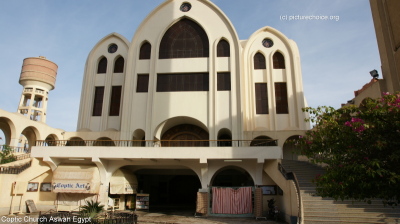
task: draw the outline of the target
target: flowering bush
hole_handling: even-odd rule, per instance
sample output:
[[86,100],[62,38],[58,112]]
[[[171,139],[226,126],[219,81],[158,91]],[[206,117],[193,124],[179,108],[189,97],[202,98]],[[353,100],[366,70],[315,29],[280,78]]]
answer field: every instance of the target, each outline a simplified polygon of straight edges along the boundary
[[309,121],[315,123],[315,127],[296,141],[298,153],[305,155],[313,162],[326,164],[327,168],[325,174],[318,176],[314,180],[317,186],[317,193],[322,196],[342,199],[369,200],[373,198],[381,198],[389,203],[398,204],[400,197],[400,94],[393,94],[385,93],[381,99],[366,99],[360,107],[349,106],[338,109],[330,107],[304,108],[310,115]]

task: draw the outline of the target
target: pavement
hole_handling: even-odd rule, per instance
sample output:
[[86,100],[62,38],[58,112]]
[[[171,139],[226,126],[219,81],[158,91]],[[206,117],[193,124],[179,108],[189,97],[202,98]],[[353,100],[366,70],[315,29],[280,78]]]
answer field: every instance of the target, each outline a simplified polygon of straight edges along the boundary
[[[211,216],[205,217],[194,217],[194,213],[187,211],[166,211],[149,211],[151,212],[143,211],[137,211],[135,212],[138,216],[138,224],[244,224],[242,223],[251,224],[270,224],[279,223],[274,221],[262,219],[249,218],[215,217]],[[0,216],[0,223],[15,224],[34,224],[38,223],[38,214],[20,214],[16,215],[8,215]],[[76,223],[86,223],[85,220],[76,220]],[[63,223],[61,220],[59,223]]]
[[153,211],[149,212],[137,211],[136,213],[138,216],[138,223],[149,224],[244,224],[242,223],[251,224],[273,224],[278,222],[273,221],[269,220],[261,219],[256,220],[255,218],[229,217],[216,217],[212,216],[202,217],[194,217],[194,213],[185,211],[181,212],[165,212],[159,211],[161,212]]

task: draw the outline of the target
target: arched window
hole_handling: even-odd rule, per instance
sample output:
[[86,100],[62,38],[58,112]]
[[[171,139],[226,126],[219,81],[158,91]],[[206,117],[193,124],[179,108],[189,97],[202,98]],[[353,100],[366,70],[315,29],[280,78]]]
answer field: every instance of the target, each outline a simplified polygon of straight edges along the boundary
[[230,47],[229,43],[225,40],[222,40],[218,43],[217,48],[217,57],[230,57]]
[[251,141],[250,146],[277,146],[277,140],[266,136],[258,136]]
[[124,69],[124,59],[121,55],[115,62],[114,67],[114,73],[123,73]]
[[107,58],[103,57],[102,60],[101,58],[97,67],[97,74],[106,73],[107,71]]
[[102,73],[106,73],[107,67],[107,58],[103,57],[99,62],[98,64],[97,73],[100,74]]
[[207,35],[202,27],[201,27],[196,23],[188,19],[183,19],[178,22],[169,28],[168,30],[164,35],[161,41],[159,55],[159,59],[180,58],[188,58],[205,57],[209,57],[209,41]]
[[143,43],[140,49],[139,60],[150,59],[151,57],[151,44],[147,42]]
[[209,133],[200,127],[194,125],[188,124],[180,124],[169,129],[162,135],[161,139],[161,143],[163,147],[200,147],[209,146]]
[[284,57],[280,52],[276,52],[275,54],[274,52],[273,59],[273,68],[276,69],[285,69],[285,61]]
[[145,147],[146,145],[145,137],[145,133],[142,129],[138,129],[134,131],[132,139],[132,146],[136,146],[139,147],[137,146]]
[[86,144],[84,140],[82,138],[78,137],[75,137],[71,138],[71,139],[67,141],[66,146],[86,146]]
[[115,145],[114,141],[107,137],[100,137],[102,138],[98,138],[94,143],[93,141],[93,146],[115,146]]
[[266,69],[266,63],[265,56],[259,52],[254,55],[254,69]]
[[230,130],[223,128],[218,133],[218,147],[231,147],[232,145],[232,136]]

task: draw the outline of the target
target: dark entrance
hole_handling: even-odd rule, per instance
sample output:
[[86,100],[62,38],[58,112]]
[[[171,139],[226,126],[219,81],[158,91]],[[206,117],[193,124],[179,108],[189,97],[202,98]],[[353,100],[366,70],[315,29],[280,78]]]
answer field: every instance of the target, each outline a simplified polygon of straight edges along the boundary
[[196,198],[198,190],[201,186],[199,178],[192,170],[186,169],[145,169],[136,171],[136,175],[138,180],[138,192],[141,192],[150,194],[150,210],[160,210],[165,211],[177,209],[194,210],[196,205]]

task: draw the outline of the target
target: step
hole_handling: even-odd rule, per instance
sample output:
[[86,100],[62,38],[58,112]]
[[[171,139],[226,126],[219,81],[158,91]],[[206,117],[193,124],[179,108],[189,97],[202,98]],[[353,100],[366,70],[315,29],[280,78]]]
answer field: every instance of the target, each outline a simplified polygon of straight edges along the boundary
[[389,218],[387,217],[394,218],[400,218],[400,214],[399,211],[390,213],[391,212],[379,212],[376,210],[365,211],[364,209],[344,209],[334,210],[336,209],[327,210],[323,209],[325,210],[315,211],[305,211],[304,214],[306,216],[338,216],[337,214],[341,214],[339,216],[344,217],[360,216],[367,217],[380,217]]
[[[322,202],[320,203],[325,203],[327,202],[337,204],[347,204],[352,205],[359,204],[367,206],[374,205],[378,205],[383,207],[385,206],[382,201],[382,200],[377,199],[373,200],[371,200],[371,203],[368,203],[364,201],[352,200],[342,200],[340,199],[336,200],[333,198],[317,196],[313,193],[301,193],[301,196],[302,200],[307,202],[310,201],[314,203],[318,201]],[[391,206],[387,205],[385,207],[392,208]]]
[[379,222],[386,223],[384,222],[395,223],[399,221],[400,221],[400,218],[394,217],[396,218],[390,217],[369,217],[363,216],[363,214],[352,216],[342,216],[339,214],[335,215],[327,216],[329,215],[320,216],[311,216],[305,215],[304,218],[304,223],[309,223],[308,220],[312,221],[315,220],[324,220],[320,223],[324,223],[326,221],[335,221],[339,222],[343,221],[352,222],[359,222],[363,223],[368,222],[375,222],[373,223]]
[[309,167],[284,167],[284,169],[288,172],[293,172],[304,173],[305,171],[309,171],[317,174],[320,173],[322,174],[326,172],[325,171],[324,169]]
[[375,211],[380,210],[378,211],[384,210],[388,212],[397,212],[398,210],[388,207],[384,207],[380,205],[371,205],[367,206],[363,204],[354,204],[356,205],[347,204],[319,203],[313,203],[303,202],[303,205],[304,211],[314,210],[329,209],[341,210],[346,209],[367,209],[370,211]]
[[[304,197],[306,198],[302,198],[303,202],[304,205],[304,203],[319,204],[327,204],[346,205],[352,206],[355,205],[360,205],[368,207],[372,206],[376,207],[377,206],[384,207],[383,203],[380,201],[372,201],[371,205],[366,202],[362,201],[355,201],[347,200],[341,201],[343,200],[337,200],[337,201],[333,199],[325,198],[319,200],[317,199],[312,199],[315,197]],[[386,207],[390,208],[392,207],[388,206]]]
[[315,189],[315,184],[313,183],[298,183],[300,187],[314,187]]
[[303,184],[314,184],[314,185],[316,184],[312,182],[312,179],[299,179],[298,177],[298,182],[300,185]]
[[364,201],[340,200],[336,201],[332,198],[326,198],[316,195],[316,186],[313,181],[317,175],[323,174],[326,171],[322,168],[313,164],[305,162],[283,160],[282,164],[286,171],[295,173],[300,188],[300,192],[302,199],[304,215],[304,224],[325,223],[374,223],[400,223],[400,208],[393,208],[389,206],[385,207],[382,202],[382,200],[372,200],[371,205]]
[[399,211],[395,211],[388,209],[387,209],[380,207],[371,207],[367,208],[362,206],[351,206],[349,207],[341,205],[337,206],[327,206],[322,205],[318,206],[304,206],[303,208],[305,213],[309,211],[310,212],[324,212],[328,211],[353,212],[351,211],[358,212],[376,212],[392,214],[396,214],[400,213]]
[[316,166],[315,166],[308,164],[302,164],[298,165],[294,164],[282,164],[282,165],[286,171],[291,170],[303,170],[301,169],[310,170],[324,170],[326,169]]
[[308,219],[303,221],[305,222],[303,223],[308,224],[326,224],[335,223],[352,224],[367,224],[371,223],[376,224],[386,224],[387,222],[369,221],[349,221],[335,220],[331,220],[313,219]]

